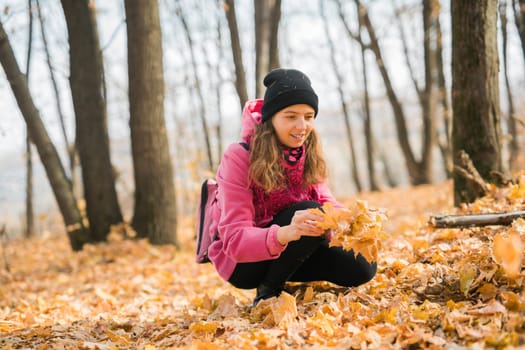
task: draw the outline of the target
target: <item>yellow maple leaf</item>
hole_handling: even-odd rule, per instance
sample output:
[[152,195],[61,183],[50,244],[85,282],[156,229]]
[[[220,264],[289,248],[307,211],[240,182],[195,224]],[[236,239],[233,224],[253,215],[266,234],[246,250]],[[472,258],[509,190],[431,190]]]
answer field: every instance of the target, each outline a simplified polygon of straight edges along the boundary
[[357,200],[353,204],[350,209],[335,209],[332,203],[328,202],[323,205],[321,209],[311,209],[311,211],[323,217],[323,221],[318,223],[318,226],[326,230],[332,230],[330,242],[330,247],[339,246],[348,251],[353,250],[356,256],[360,254],[369,262],[377,261],[377,258],[380,246],[380,240],[383,236],[382,223],[385,218],[385,216],[377,210],[369,208],[366,202]]
[[319,221],[316,226],[326,230],[337,229],[341,223],[345,223],[353,221],[354,216],[350,210],[346,209],[335,209],[332,202],[326,202],[320,209],[318,208],[310,209],[310,212],[319,215],[323,217],[323,221]]

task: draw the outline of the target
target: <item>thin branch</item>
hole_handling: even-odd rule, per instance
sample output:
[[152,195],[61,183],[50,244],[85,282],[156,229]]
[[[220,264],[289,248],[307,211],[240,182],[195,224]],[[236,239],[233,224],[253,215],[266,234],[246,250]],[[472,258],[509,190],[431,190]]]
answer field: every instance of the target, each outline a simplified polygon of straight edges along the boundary
[[459,165],[454,165],[454,171],[468,180],[477,187],[484,193],[488,193],[490,190],[489,186],[478,172],[468,154],[462,149],[459,153],[459,160],[458,158]]

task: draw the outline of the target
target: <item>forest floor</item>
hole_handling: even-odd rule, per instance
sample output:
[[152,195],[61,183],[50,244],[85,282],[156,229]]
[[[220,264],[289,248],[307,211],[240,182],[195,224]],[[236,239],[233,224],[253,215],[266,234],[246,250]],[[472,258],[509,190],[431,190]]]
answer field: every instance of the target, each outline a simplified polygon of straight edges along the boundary
[[[242,349],[417,349],[510,348],[525,345],[525,295],[521,270],[521,241],[506,246],[503,256],[494,250],[493,242],[514,232],[523,237],[523,222],[519,221],[512,226],[463,229],[435,229],[428,225],[429,216],[438,213],[522,210],[524,205],[525,184],[511,186],[460,210],[452,208],[452,184],[447,182],[442,184],[390,190],[360,195],[372,207],[385,208],[388,218],[384,223],[385,238],[378,259],[378,273],[371,282],[356,288],[342,288],[328,283],[290,284],[281,297],[262,302],[255,308],[251,308],[255,290],[240,290],[233,288],[219,278],[210,264],[199,265],[194,262],[193,226],[189,219],[179,232],[181,247],[179,251],[169,246],[153,246],[144,241],[127,240],[117,233],[112,233],[108,244],[88,245],[79,253],[72,252],[65,234],[49,233],[29,240],[17,239],[4,242],[0,250],[0,348],[5,349]],[[509,264],[516,263],[516,254],[519,260],[517,276],[509,277]]]

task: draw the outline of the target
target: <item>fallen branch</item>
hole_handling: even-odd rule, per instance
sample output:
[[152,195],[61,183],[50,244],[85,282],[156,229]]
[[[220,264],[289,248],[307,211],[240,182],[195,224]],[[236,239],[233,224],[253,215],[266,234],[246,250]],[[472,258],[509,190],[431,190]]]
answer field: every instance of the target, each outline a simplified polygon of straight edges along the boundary
[[492,213],[478,214],[454,215],[436,215],[430,217],[429,222],[434,228],[460,228],[480,226],[499,225],[510,225],[515,220],[519,218],[525,218],[525,211],[515,211],[511,212]]

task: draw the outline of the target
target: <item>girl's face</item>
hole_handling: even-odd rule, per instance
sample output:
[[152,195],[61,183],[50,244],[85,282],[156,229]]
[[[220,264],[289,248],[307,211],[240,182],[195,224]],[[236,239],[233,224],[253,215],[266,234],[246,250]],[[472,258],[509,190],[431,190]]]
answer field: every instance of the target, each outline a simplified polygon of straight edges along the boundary
[[313,108],[306,104],[294,104],[296,105],[291,105],[279,111],[271,118],[271,122],[276,132],[279,142],[285,146],[292,148],[301,147],[313,129],[314,117],[315,112]]

